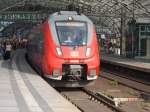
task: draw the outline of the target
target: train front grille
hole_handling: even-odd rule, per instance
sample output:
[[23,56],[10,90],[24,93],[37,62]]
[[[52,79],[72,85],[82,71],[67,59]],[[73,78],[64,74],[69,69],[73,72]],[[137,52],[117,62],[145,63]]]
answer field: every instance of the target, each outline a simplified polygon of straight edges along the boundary
[[68,64],[63,64],[62,67],[62,80],[74,81],[85,80],[86,80],[87,70],[87,65],[85,64],[76,65]]

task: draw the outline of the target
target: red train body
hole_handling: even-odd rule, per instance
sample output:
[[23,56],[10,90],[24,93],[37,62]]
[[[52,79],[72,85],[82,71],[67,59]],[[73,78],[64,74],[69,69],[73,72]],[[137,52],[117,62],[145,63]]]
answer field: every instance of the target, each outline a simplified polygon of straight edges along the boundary
[[77,14],[76,12],[63,11],[52,14],[43,24],[36,27],[32,30],[29,36],[29,41],[27,47],[27,55],[30,62],[37,68],[42,72],[43,76],[53,80],[51,80],[51,81],[54,86],[58,86],[67,87],[65,86],[74,87],[84,86],[91,83],[96,79],[97,79],[100,71],[99,68],[100,63],[100,59],[98,47],[98,41],[97,41],[95,29],[93,23],[86,16]]

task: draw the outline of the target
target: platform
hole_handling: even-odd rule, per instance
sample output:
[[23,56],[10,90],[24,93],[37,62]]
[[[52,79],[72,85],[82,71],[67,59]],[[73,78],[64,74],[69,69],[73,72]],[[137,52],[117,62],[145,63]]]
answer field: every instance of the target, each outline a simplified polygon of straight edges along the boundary
[[135,59],[130,58],[132,59],[122,57],[109,55],[106,54],[102,54],[101,57],[101,61],[105,63],[108,63],[124,67],[132,69],[141,71],[150,73],[150,58],[149,60]]
[[0,112],[81,112],[76,107],[64,98],[54,89],[44,80],[38,75],[32,69],[28,64],[25,59],[23,50],[19,50],[13,54],[13,59],[11,60],[4,61],[0,61]]

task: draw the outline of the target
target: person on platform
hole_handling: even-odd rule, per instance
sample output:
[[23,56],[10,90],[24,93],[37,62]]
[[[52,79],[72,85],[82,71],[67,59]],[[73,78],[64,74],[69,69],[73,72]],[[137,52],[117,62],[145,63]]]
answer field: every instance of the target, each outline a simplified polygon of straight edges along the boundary
[[6,43],[5,50],[5,54],[4,58],[5,60],[9,59],[11,54],[12,48],[12,46],[10,42],[9,41]]

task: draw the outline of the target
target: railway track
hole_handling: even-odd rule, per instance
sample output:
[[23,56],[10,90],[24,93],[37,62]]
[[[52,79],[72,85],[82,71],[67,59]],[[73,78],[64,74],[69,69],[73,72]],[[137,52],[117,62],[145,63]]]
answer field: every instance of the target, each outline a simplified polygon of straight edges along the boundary
[[149,73],[141,71],[135,70],[131,68],[130,69],[128,68],[122,67],[120,66],[107,63],[102,63],[101,65],[101,69],[104,73],[105,72],[111,73],[117,76],[131,80],[139,83],[143,83],[142,84],[150,86],[150,81],[149,83],[150,77]]
[[[63,96],[71,102],[83,112],[149,112],[150,110],[150,106],[146,106],[144,105],[149,105],[150,103],[144,103],[146,102],[143,98],[142,101],[137,98],[138,100],[132,103],[132,101],[130,102],[125,102],[128,104],[121,104],[119,102],[119,106],[116,106],[113,101],[106,97],[98,93],[102,90],[99,88],[95,91],[87,87],[85,88],[61,88],[57,89]],[[102,69],[101,73],[101,77],[105,78],[107,80],[117,80],[118,82],[121,81],[121,85],[128,88],[132,88],[139,91],[139,95],[140,94],[142,93],[144,96],[148,94],[149,99],[150,99],[149,95],[150,91],[149,84],[135,79],[131,77],[131,78],[121,74],[114,73],[109,71],[105,71],[105,73]],[[107,87],[104,84],[103,88]],[[100,86],[100,84],[95,84],[98,86]],[[101,82],[99,79],[97,82]],[[94,84],[93,88],[96,88]],[[117,79],[116,77],[117,75]],[[103,84],[102,82],[101,84]],[[113,76],[115,77],[112,77]]]
[[[150,86],[150,82],[149,82],[142,80],[136,78],[122,73],[117,73],[106,69],[102,69],[102,72],[109,73],[116,76],[121,77],[125,79],[126,79],[136,82],[149,86]],[[103,74],[100,76],[105,77]]]
[[129,87],[137,90],[150,95],[150,82],[148,82],[143,79],[139,80],[141,79],[134,77],[132,77],[132,74],[130,77],[130,71],[127,75],[127,71],[126,73],[116,72],[115,70],[111,70],[104,68],[106,69],[102,68],[104,69],[101,69],[101,77],[106,78],[110,80],[115,80],[119,82],[119,83]]
[[[149,112],[150,110],[150,106],[144,106],[150,104],[149,100],[147,104],[147,100],[143,97],[150,99],[150,88],[149,83],[145,83],[145,82],[132,77],[129,77],[125,75],[114,73],[111,71],[103,71],[102,69],[100,77],[101,78],[99,79],[104,78],[107,80],[117,80],[123,87],[123,91],[125,88],[129,88],[139,92],[137,93],[142,96],[141,97],[137,96],[138,101],[129,102],[131,101],[121,104],[119,102],[119,106],[116,107],[113,100],[111,100],[105,96],[99,94],[100,88],[97,88],[94,92],[95,87],[96,89],[95,84],[93,87],[94,89],[86,88],[74,89],[76,90],[69,89],[65,90],[64,87],[62,90],[58,90],[59,92],[75,105],[83,112],[105,112]],[[103,82],[101,84],[97,84],[96,83],[97,87],[104,83]],[[107,86],[103,85],[103,89],[104,88]],[[101,82],[103,79],[101,81],[99,80],[96,82]],[[129,97],[129,99],[135,99],[131,97],[131,98]],[[130,91],[132,90],[127,90]],[[123,94],[125,93],[120,93]]]
[[118,107],[114,106],[114,102],[113,102],[104,96],[101,95],[93,92],[87,89],[83,89],[84,93],[85,92],[96,100],[103,103],[114,111],[117,112],[125,112],[125,111]]
[[71,102],[83,112],[126,112],[118,107],[114,106],[113,102],[112,102],[108,99],[96,93],[85,88],[73,88],[75,89],[71,88],[57,88],[57,92],[58,91],[67,99]]

